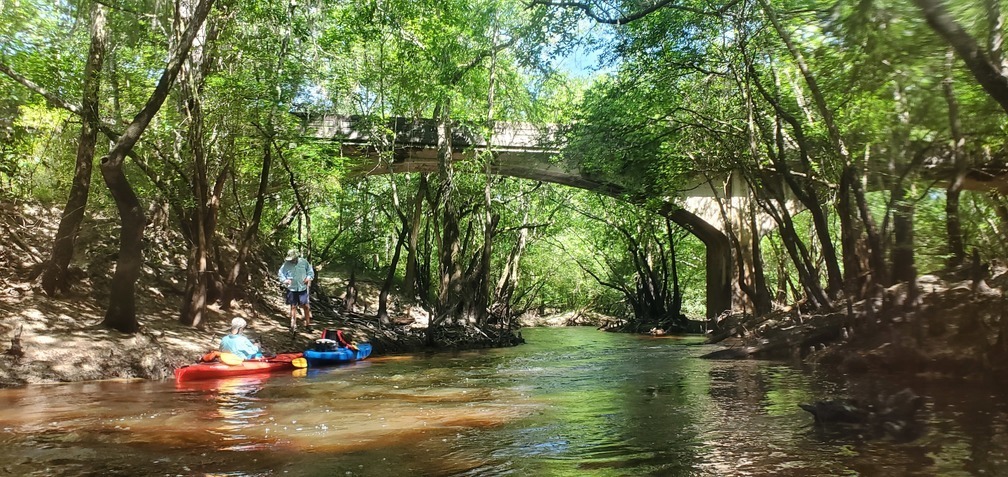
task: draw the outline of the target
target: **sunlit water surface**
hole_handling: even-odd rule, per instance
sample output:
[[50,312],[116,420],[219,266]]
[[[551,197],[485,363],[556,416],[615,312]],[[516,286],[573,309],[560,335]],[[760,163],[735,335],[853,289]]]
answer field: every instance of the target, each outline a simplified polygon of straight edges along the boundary
[[[380,357],[348,366],[182,385],[171,382],[104,382],[38,386],[0,391],[0,475],[215,475],[310,476],[319,475],[388,476],[413,475],[630,476],[779,475],[783,476],[846,475],[1008,475],[1008,407],[1004,390],[954,382],[914,387],[929,400],[921,416],[926,425],[921,436],[909,442],[819,430],[797,403],[839,396],[851,391],[839,382],[777,362],[704,361],[696,357],[713,349],[696,338],[656,338],[597,332],[593,328],[524,329],[527,344],[514,348],[449,353]],[[889,393],[907,384],[887,376],[871,385]]]

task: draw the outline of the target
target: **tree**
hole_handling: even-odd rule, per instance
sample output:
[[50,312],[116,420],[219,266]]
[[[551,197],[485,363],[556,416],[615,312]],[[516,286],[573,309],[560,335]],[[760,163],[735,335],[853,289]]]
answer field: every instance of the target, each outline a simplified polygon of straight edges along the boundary
[[[180,110],[187,126],[185,149],[191,163],[192,206],[183,209],[187,215],[179,218],[184,236],[189,243],[190,250],[186,284],[180,315],[180,323],[193,326],[202,326],[206,306],[211,299],[217,297],[219,275],[211,264],[211,249],[215,241],[221,195],[226,180],[228,167],[222,167],[211,184],[205,133],[206,120],[203,107],[204,86],[213,61],[209,41],[217,36],[216,24],[211,21],[204,25],[194,39],[190,54],[180,69]],[[194,5],[190,0],[180,0],[177,7],[177,30],[190,22]]]
[[82,117],[82,122],[76,157],[75,173],[70,190],[53,243],[51,254],[43,272],[41,281],[43,289],[51,296],[67,291],[70,284],[67,277],[67,270],[74,254],[75,242],[84,217],[89,195],[95,148],[99,130],[99,101],[100,77],[108,39],[107,17],[107,8],[99,3],[92,3],[90,15],[90,32],[91,40],[83,74],[83,95],[79,110]]
[[135,283],[139,276],[142,259],[142,246],[141,241],[146,222],[141,203],[123,171],[124,160],[164,102],[212,6],[214,0],[198,0],[187,25],[173,50],[153,92],[107,155],[101,158],[101,170],[103,178],[115,202],[121,222],[119,237],[120,242],[116,268],[110,286],[111,298],[103,321],[104,325],[122,332],[132,333],[139,330],[135,306]]

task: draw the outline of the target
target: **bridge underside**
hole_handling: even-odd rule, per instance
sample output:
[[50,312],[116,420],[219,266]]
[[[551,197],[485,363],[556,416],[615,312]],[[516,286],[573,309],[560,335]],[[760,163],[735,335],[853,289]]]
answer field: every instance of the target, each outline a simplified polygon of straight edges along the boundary
[[[548,182],[594,191],[615,196],[623,190],[606,183],[591,180],[582,176],[576,171],[572,171],[559,165],[543,161],[543,153],[518,150],[495,150],[492,158],[486,166],[491,174]],[[376,175],[392,173],[432,173],[438,170],[438,158],[436,149],[408,147],[397,148],[393,153],[391,162],[377,162],[378,153],[371,147],[344,144],[343,151],[345,156],[367,158],[371,161],[352,168],[352,174],[369,175]],[[453,157],[454,163],[474,157],[471,150],[467,152],[454,152]]]
[[[668,204],[659,212],[695,236],[706,245],[706,319],[712,320],[722,313],[732,309],[732,254],[728,237],[716,227],[694,213]],[[481,169],[491,174],[559,184],[591,191],[623,199],[623,188],[614,184],[590,180],[579,173],[543,160],[543,153],[518,150],[495,150],[492,159]],[[396,149],[393,153],[391,162],[377,161],[377,151],[367,146],[343,144],[343,152],[345,156],[367,158],[376,162],[365,163],[353,169],[354,173],[362,175],[379,175],[393,173],[430,173],[438,170],[437,150],[426,147],[405,147]],[[472,157],[471,149],[469,153],[454,153],[455,162]]]

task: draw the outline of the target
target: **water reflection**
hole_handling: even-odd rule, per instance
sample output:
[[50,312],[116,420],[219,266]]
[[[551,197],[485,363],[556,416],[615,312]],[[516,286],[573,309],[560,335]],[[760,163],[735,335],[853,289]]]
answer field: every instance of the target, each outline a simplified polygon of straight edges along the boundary
[[[1003,475],[1008,473],[1008,419],[1004,391],[993,387],[938,384],[926,387],[898,376],[855,384],[778,363],[705,361],[695,358],[710,349],[695,339],[652,338],[600,333],[592,329],[525,330],[526,345],[510,349],[374,358],[348,366],[177,385],[173,382],[101,382],[0,390],[0,475],[491,475],[796,475]],[[910,442],[818,429],[796,404],[841,395],[870,395],[895,390],[910,384],[929,401],[922,415],[927,425],[922,436]]]

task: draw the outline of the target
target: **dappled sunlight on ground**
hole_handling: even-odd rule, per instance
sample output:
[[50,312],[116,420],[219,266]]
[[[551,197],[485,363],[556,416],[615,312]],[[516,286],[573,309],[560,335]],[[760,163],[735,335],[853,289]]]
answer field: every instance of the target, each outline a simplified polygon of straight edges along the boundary
[[[160,379],[172,378],[174,368],[193,362],[206,351],[217,348],[220,336],[227,334],[232,317],[243,317],[249,324],[248,331],[259,338],[269,352],[302,351],[314,337],[314,333],[300,332],[293,336],[287,332],[288,318],[279,293],[258,309],[242,301],[236,301],[232,310],[225,311],[214,305],[209,306],[199,328],[179,323],[179,312],[185,276],[184,241],[166,236],[164,231],[151,232],[135,297],[140,332],[133,335],[120,333],[101,326],[108,304],[108,274],[114,267],[117,246],[116,237],[108,232],[118,228],[116,220],[88,217],[82,226],[73,267],[82,275],[73,280],[71,290],[60,297],[47,297],[39,283],[40,264],[48,257],[60,212],[58,208],[43,209],[20,204],[0,203],[0,222],[19,240],[0,244],[0,294],[0,387],[45,382],[137,377]],[[18,340],[22,354],[18,356],[3,354],[12,348],[13,340]]]
[[[380,280],[357,276],[358,299],[350,312],[343,310],[347,284],[339,270],[320,270],[320,297],[333,297],[331,301],[313,299],[313,328],[289,332],[289,307],[284,305],[280,287],[276,282],[274,264],[262,256],[250,257],[251,281],[229,311],[210,304],[196,328],[179,322],[186,278],[187,242],[175,232],[162,228],[145,229],[143,261],[134,296],[139,333],[125,335],[102,326],[110,300],[110,283],[118,252],[118,218],[88,215],[81,225],[69,274],[70,290],[56,297],[47,296],[40,286],[42,265],[48,260],[62,208],[58,207],[33,207],[27,204],[0,201],[0,227],[8,233],[10,241],[0,243],[0,387],[56,382],[122,378],[172,379],[174,369],[194,362],[206,352],[218,348],[221,337],[228,333],[231,320],[239,316],[247,321],[246,335],[259,342],[266,353],[300,352],[309,348],[325,328],[345,328],[356,340],[372,342],[376,358],[382,353],[414,350],[424,346],[424,339],[415,329],[426,327],[429,317],[423,309],[390,296],[388,310],[395,326],[378,327],[376,315]],[[219,249],[224,261],[237,252],[232,244],[221,243]]]
[[[216,318],[216,324],[201,330],[178,323],[176,297],[169,300],[157,295],[142,292],[137,294],[137,312],[142,331],[132,336],[103,327],[104,305],[94,298],[75,289],[66,297],[52,298],[45,296],[37,284],[24,283],[18,296],[0,295],[0,333],[7,345],[17,337],[24,355],[19,358],[0,355],[0,385],[126,377],[168,378],[175,367],[190,362],[214,345],[214,339],[226,332],[223,318]],[[5,352],[9,346],[1,346]]]

